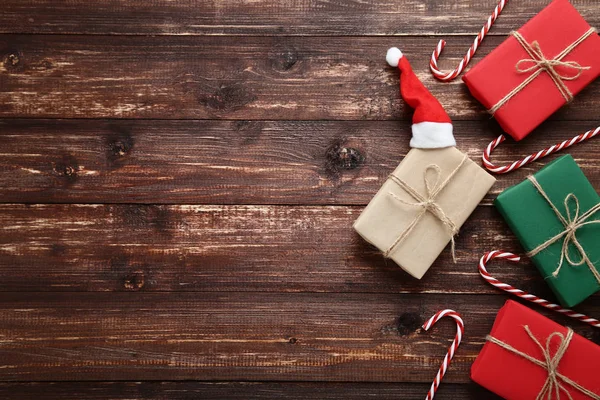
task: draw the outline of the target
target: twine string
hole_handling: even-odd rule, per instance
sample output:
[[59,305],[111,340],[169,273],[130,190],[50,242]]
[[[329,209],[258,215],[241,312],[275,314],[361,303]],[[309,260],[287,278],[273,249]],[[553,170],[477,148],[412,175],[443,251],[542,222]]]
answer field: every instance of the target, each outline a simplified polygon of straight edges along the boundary
[[[574,61],[562,61],[567,55],[589,37],[596,33],[596,28],[591,28],[582,35],[582,36],[572,43],[554,58],[550,59],[546,57],[537,41],[528,43],[520,33],[516,31],[509,33],[515,38],[528,54],[532,58],[519,60],[515,66],[517,73],[526,73],[533,72],[529,77],[511,91],[499,101],[488,111],[493,115],[513,97],[520,92],[542,73],[546,72],[551,78],[561,94],[567,102],[573,101],[573,95],[564,82],[578,79],[585,70],[589,70],[590,66],[582,66],[578,63]],[[563,68],[576,71],[576,74],[562,74],[557,71],[555,67],[563,67]]]
[[[548,372],[548,376],[545,382],[535,400],[553,399],[560,400],[560,394],[564,392],[569,400],[574,400],[565,385],[569,385],[582,393],[595,400],[600,400],[600,396],[586,388],[564,375],[558,372],[558,367],[563,357],[566,353],[574,334],[572,329],[567,328],[566,336],[559,332],[554,332],[548,336],[544,347],[531,331],[529,326],[525,325],[524,328],[529,337],[539,348],[544,356],[544,360],[537,359],[490,335],[486,336],[486,340],[543,368]],[[559,345],[555,353],[552,356],[551,347],[551,342],[555,337],[559,339]]]
[[[424,215],[428,212],[435,216],[444,225],[451,235],[451,252],[454,263],[456,262],[455,249],[455,241],[454,237],[460,230],[435,200],[439,193],[443,190],[465,163],[468,157],[465,154],[461,161],[455,169],[448,175],[444,181],[440,183],[442,170],[438,165],[434,164],[428,165],[423,174],[425,186],[425,195],[421,194],[403,180],[393,174],[388,177],[413,198],[416,202],[406,201],[390,191],[388,194],[397,201],[403,204],[421,208],[420,212],[416,216],[407,227],[396,239],[384,253],[386,258],[406,239]],[[429,176],[433,175],[433,181]],[[433,170],[433,174],[429,172]]]
[[[563,231],[557,234],[527,253],[528,257],[533,257],[546,249],[559,240],[563,239],[559,263],[552,275],[557,278],[565,260],[572,266],[576,266],[587,265],[597,281],[600,283],[600,274],[589,257],[576,236],[577,230],[585,226],[596,224],[600,224],[600,220],[596,219],[592,220],[587,220],[600,210],[600,202],[586,212],[580,215],[580,204],[578,199],[573,193],[569,193],[564,200],[564,204],[566,212],[566,218],[552,202],[542,187],[534,176],[529,176],[528,179],[550,206],[564,227]],[[573,259],[569,251],[570,243],[576,248],[580,255],[580,259],[576,261]],[[575,205],[575,210],[573,213],[569,204],[572,201]]]

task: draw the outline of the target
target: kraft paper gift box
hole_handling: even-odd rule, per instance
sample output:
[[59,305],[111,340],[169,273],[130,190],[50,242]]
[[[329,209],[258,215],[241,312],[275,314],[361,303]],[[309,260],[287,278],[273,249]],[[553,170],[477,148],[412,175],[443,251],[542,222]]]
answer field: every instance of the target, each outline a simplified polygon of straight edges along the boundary
[[[529,255],[563,306],[573,307],[600,289],[600,275],[597,271],[600,267],[600,198],[573,158],[568,154],[551,162],[528,179],[502,192],[495,201],[496,206]],[[572,234],[568,230],[569,224],[574,224]]]
[[[496,180],[455,147],[448,147],[439,149],[412,149],[392,174],[354,223],[354,229],[367,241],[375,246],[408,273],[418,279],[422,277],[453,237],[452,227],[458,230],[477,206]],[[418,203],[439,189],[433,200],[438,207],[438,211],[426,211]],[[417,199],[408,192],[412,189],[423,199]],[[405,182],[406,188],[399,182]]]
[[[587,400],[600,397],[600,347],[592,342],[521,304],[509,299],[500,310],[484,346],[471,368],[471,376],[472,380],[505,399],[510,400],[562,399],[567,400]],[[550,364],[546,359],[545,354],[550,358]]]
[[[600,75],[600,38],[568,0],[555,0],[516,32],[512,34],[501,44],[464,75],[463,80],[474,97],[494,116],[505,132],[512,136],[515,140],[521,140],[551,115],[570,100]],[[555,60],[552,69],[543,69],[544,64],[539,52],[548,60]]]

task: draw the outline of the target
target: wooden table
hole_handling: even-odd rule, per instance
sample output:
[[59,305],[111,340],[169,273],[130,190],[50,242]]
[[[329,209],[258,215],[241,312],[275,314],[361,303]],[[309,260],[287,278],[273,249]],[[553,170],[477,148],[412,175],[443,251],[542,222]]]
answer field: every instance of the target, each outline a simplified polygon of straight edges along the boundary
[[[438,399],[491,399],[496,397],[469,381],[470,368],[506,296],[482,282],[475,266],[482,253],[495,248],[523,251],[490,202],[499,192],[541,167],[541,162],[502,178],[463,228],[457,241],[458,263],[453,264],[447,249],[421,281],[414,280],[358,237],[350,226],[408,149],[411,112],[399,97],[397,71],[386,66],[383,55],[393,45],[403,48],[421,78],[452,115],[459,147],[474,159],[501,130],[458,80],[445,85],[434,80],[427,68],[429,56],[440,37],[449,39],[441,67],[454,67],[495,5],[492,0],[418,0],[176,1],[158,0],[38,1],[4,0],[0,12],[0,375],[0,397],[15,399],[261,399],[281,397],[296,399],[423,399],[454,334],[454,322],[446,320],[427,333],[419,329],[425,318],[448,306],[464,314],[466,337],[439,392]],[[509,142],[496,152],[495,161],[505,162],[597,126],[600,119],[600,82],[594,83],[518,146]],[[475,63],[548,3],[544,0],[513,0],[477,55]],[[552,296],[531,263],[514,265],[498,262],[489,267],[497,277],[543,296]],[[572,154],[595,186],[600,188],[599,141],[572,148]],[[600,25],[599,5],[592,0],[572,0],[592,25]],[[600,333],[580,324],[552,316],[600,344]],[[594,296],[579,309],[599,317],[600,296]]]

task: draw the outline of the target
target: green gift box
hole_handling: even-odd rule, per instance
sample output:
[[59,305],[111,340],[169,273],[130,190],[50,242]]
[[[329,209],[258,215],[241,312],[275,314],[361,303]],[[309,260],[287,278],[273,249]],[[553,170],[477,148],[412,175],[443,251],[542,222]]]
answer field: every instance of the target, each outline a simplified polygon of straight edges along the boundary
[[565,155],[550,163],[528,179],[502,192],[495,201],[496,206],[531,258],[563,306],[572,307],[578,304],[600,289],[600,197],[574,160],[570,155]]

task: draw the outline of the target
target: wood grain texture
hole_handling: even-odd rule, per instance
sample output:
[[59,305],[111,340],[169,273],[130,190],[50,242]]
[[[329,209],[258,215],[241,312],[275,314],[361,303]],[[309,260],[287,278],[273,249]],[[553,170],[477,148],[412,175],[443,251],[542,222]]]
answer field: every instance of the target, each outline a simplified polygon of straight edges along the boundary
[[[438,40],[432,37],[380,38],[269,37],[79,36],[0,35],[0,117],[201,119],[344,120],[385,120],[409,117],[410,112],[400,99],[398,87],[399,78],[397,70],[386,66],[384,56],[389,46],[400,46],[410,59],[419,76],[443,104],[453,119],[471,120],[487,115],[459,80],[446,84],[435,82],[428,68],[430,53]],[[555,119],[596,121],[600,119],[600,82],[595,82],[578,95],[575,101],[554,115]],[[445,57],[448,62],[456,65],[473,39],[456,36],[448,46]],[[481,49],[476,61],[498,45],[504,38],[492,36]]]
[[[499,399],[469,380],[469,369],[507,296],[482,282],[475,265],[482,252],[495,248],[523,251],[490,202],[498,193],[540,167],[545,161],[502,177],[462,229],[457,241],[458,263],[453,264],[446,249],[421,282],[410,277],[354,233],[350,225],[407,152],[411,111],[398,96],[398,73],[383,61],[388,46],[402,47],[420,77],[453,117],[459,147],[475,160],[500,130],[459,80],[445,85],[434,80],[428,69],[429,56],[440,38],[449,39],[440,67],[453,69],[496,4],[496,0],[347,0],[210,0],[107,0],[33,1],[3,0],[0,15],[0,398],[15,399],[345,399],[423,399],[454,334],[454,323],[448,320],[423,333],[419,325],[439,309],[451,307],[464,314],[467,335],[435,399]],[[500,164],[596,127],[600,116],[600,84],[596,81],[522,143],[506,143],[493,156]],[[479,51],[475,63],[546,5],[546,0],[512,0]],[[547,298],[553,296],[528,260],[518,265],[497,261],[488,267],[496,277]],[[594,186],[600,188],[599,141],[592,141],[570,150]],[[600,25],[597,0],[571,0],[591,25]],[[540,311],[600,344],[600,334],[585,325]],[[600,295],[591,296],[578,310],[600,316]]]
[[[66,2],[47,0],[28,2],[20,0],[3,0],[3,11],[0,15],[0,33],[96,34],[159,35],[322,35],[334,36],[391,35],[477,34],[496,4],[495,0],[480,1],[476,0],[407,0],[397,1],[375,0],[352,0],[340,1],[318,0],[287,0],[275,2],[267,0],[250,1],[228,0],[195,1],[191,0],[170,1],[166,0],[100,0],[93,3],[83,0],[73,0]],[[510,3],[490,34],[504,35],[522,25],[547,5],[547,0],[519,0]],[[572,0],[573,4],[592,25],[598,25],[600,21],[595,0]]]
[[[446,377],[445,382],[468,383],[471,364],[480,350],[505,297],[497,295],[414,294],[410,295],[306,293],[154,293],[5,293],[0,296],[0,327],[3,368],[0,380],[18,381],[39,380],[111,380],[127,378],[131,380],[233,380],[400,382],[430,382],[455,334],[456,325],[450,320],[441,322],[429,332],[421,332],[420,325],[438,310],[446,307],[459,310],[464,316],[467,331]],[[584,312],[596,316],[600,311],[600,299],[594,298],[581,307]],[[598,331],[580,324],[573,329],[597,342],[600,338]]]
[[[410,121],[176,121],[0,120],[0,202],[42,203],[46,202],[83,203],[244,204],[309,204],[366,205],[409,150]],[[495,162],[506,163],[595,127],[592,122],[575,122],[549,121],[523,142],[506,142],[492,155]],[[485,118],[479,121],[460,121],[455,124],[455,132],[460,148],[478,163],[485,145],[502,132],[495,121]],[[593,161],[600,146],[600,141],[594,140],[569,149],[595,187],[600,187],[600,167]],[[488,205],[502,190],[519,182],[556,155],[500,178],[483,203]]]
[[[522,253],[521,246],[493,207],[479,207],[463,227],[456,242],[458,263],[453,263],[447,248],[421,281],[412,278],[391,261],[386,261],[377,249],[369,245],[353,231],[352,224],[361,211],[359,207],[192,206],[119,205],[1,205],[0,210],[0,291],[73,291],[230,292],[245,291],[260,292],[437,293],[498,294],[502,293],[484,282],[477,271],[477,261],[487,250],[500,249]],[[489,269],[497,278],[544,297],[553,298],[539,273],[528,260],[517,265],[499,261],[490,264]]]
[[[362,400],[366,398],[374,398],[384,400],[422,400],[429,388],[429,384],[421,383],[348,383],[312,382],[218,382],[164,381],[166,382],[64,382],[0,383],[0,397],[13,400],[54,400],[102,400],[106,399],[121,400],[251,400],[278,399],[301,400],[309,399],[330,400]],[[435,398],[439,400],[463,400],[467,398],[482,400],[497,400],[501,399],[474,383],[464,384],[454,384],[446,383],[439,388]]]

